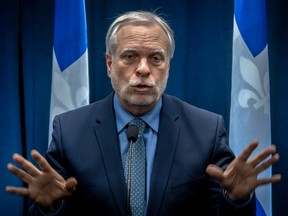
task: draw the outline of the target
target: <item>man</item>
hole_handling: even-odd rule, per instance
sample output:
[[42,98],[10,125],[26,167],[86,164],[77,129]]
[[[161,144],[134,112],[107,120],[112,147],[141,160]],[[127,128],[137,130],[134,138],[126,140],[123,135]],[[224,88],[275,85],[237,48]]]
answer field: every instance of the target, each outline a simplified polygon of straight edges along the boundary
[[[276,174],[267,179],[257,179],[257,175],[278,161],[279,157],[273,145],[249,160],[249,156],[258,145],[257,141],[252,141],[236,159],[228,146],[223,118],[219,115],[195,107],[164,93],[169,73],[170,61],[173,56],[175,46],[173,32],[165,20],[153,13],[140,11],[126,13],[120,16],[111,24],[106,36],[106,58],[107,72],[115,91],[99,102],[56,116],[53,124],[54,128],[52,140],[44,159],[35,149],[31,151],[32,158],[39,164],[40,169],[16,153],[13,158],[23,169],[8,163],[8,170],[28,184],[28,188],[7,186],[7,192],[30,197],[35,202],[30,211],[30,215],[129,215],[132,211],[132,215],[255,215],[255,188],[260,185],[279,182],[282,176]],[[141,212],[137,214],[130,199],[129,180],[133,180],[126,176],[126,163],[136,158],[125,159],[129,156],[129,141],[126,134],[128,125],[136,116],[145,121],[144,139],[146,146],[146,168],[144,204],[139,206]]]

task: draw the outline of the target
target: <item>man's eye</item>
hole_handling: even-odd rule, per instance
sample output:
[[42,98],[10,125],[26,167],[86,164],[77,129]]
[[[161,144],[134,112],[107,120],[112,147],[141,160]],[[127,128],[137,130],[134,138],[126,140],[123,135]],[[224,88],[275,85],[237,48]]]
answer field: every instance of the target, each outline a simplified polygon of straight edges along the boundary
[[155,61],[159,61],[160,59],[160,57],[158,56],[153,56],[152,60],[153,59]]
[[128,61],[133,61],[135,58],[136,57],[132,54],[126,54],[125,56],[124,54],[124,59]]
[[157,64],[161,63],[162,59],[163,58],[159,55],[153,55],[153,57],[152,55],[150,59],[153,63]]

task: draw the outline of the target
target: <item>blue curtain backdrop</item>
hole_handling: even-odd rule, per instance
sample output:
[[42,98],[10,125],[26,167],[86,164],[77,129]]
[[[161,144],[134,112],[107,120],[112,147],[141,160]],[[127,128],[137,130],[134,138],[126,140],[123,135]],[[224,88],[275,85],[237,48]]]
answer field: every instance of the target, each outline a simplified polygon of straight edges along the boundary
[[[176,52],[171,64],[171,69],[167,92],[195,105],[223,115],[228,129],[229,125],[231,81],[233,18],[233,10],[234,4],[232,0],[141,0],[128,1],[112,0],[86,0],[89,61],[90,97],[91,102],[104,98],[112,89],[106,71],[104,55],[105,51],[104,40],[106,31],[115,16],[129,10],[155,10],[169,21],[175,32],[176,42]],[[12,161],[12,153],[17,152],[30,159],[30,150],[36,147],[43,155],[47,148],[51,84],[54,7],[54,0],[0,0],[0,130],[0,215],[9,215],[13,216],[26,215],[29,204],[27,200],[20,197],[10,195],[5,192],[5,185],[22,185],[23,183],[7,171],[6,164]],[[278,216],[287,215],[288,209],[287,201],[288,193],[288,117],[287,113],[288,101],[288,17],[287,13],[288,3],[284,0],[267,0],[270,85],[271,101],[272,140],[280,153],[280,162],[273,167],[273,173],[281,173],[283,177],[282,182],[272,186],[273,200],[273,215]]]

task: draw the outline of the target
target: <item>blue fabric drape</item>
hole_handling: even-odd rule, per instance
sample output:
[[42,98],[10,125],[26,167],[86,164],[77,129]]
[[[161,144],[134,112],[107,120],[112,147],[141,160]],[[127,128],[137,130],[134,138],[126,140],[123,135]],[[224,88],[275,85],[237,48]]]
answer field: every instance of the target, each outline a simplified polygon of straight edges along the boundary
[[[131,10],[151,10],[163,15],[170,23],[175,32],[176,46],[175,56],[171,63],[170,76],[166,92],[174,95],[192,104],[224,115],[227,130],[229,126],[232,56],[233,10],[233,0],[203,0],[136,0],[132,1],[102,0],[86,0],[86,9],[88,36],[90,95],[91,102],[104,98],[112,90],[111,85],[106,73],[105,58],[105,34],[109,25],[118,14]],[[47,148],[51,84],[54,10],[54,1],[46,0],[0,0],[0,100],[0,135],[1,139],[0,148],[0,214],[7,212],[12,216],[26,215],[29,204],[24,198],[6,194],[5,185],[22,185],[24,184],[6,170],[7,163],[12,162],[12,153],[17,152],[30,159],[30,151],[34,148],[44,154]],[[281,173],[283,177],[282,182],[273,186],[273,215],[287,215],[288,209],[285,199],[288,194],[288,156],[287,132],[288,126],[287,108],[288,104],[288,63],[287,59],[288,37],[288,3],[283,0],[267,0],[270,86],[271,100],[272,142],[276,145],[281,157],[280,162],[273,167],[273,173]]]

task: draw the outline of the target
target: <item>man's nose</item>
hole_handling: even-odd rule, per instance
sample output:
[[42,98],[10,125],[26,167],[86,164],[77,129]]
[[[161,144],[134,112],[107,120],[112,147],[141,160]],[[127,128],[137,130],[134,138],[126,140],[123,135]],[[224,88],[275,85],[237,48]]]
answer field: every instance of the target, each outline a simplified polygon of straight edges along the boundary
[[138,76],[147,76],[150,72],[150,66],[148,61],[147,58],[141,58],[137,67],[136,72]]

